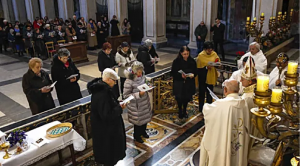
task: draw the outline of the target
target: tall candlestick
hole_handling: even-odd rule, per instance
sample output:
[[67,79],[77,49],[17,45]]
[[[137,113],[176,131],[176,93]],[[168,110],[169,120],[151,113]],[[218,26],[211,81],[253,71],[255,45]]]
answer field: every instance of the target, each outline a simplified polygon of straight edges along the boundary
[[289,61],[288,66],[287,74],[296,74],[297,73],[298,63],[297,61]]
[[256,17],[254,17],[253,21],[256,21]]
[[268,91],[269,85],[269,76],[267,75],[260,75],[262,76],[258,76],[257,79],[257,91],[261,92],[265,92]]
[[247,17],[247,21],[250,21],[250,17]]
[[282,98],[282,89],[277,88],[273,88],[275,89],[272,89],[272,93],[271,102],[274,103],[280,103]]

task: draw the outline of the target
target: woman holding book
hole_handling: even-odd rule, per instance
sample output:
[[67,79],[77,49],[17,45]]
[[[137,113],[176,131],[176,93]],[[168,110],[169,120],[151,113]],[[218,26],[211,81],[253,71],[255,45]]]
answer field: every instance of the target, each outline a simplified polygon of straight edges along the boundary
[[57,95],[60,105],[64,105],[65,104],[81,98],[82,98],[82,96],[78,82],[79,78],[80,80],[80,75],[79,71],[73,62],[70,57],[70,52],[65,48],[61,48],[63,49],[59,49],[57,54],[53,58],[53,64],[51,70],[51,71],[53,82],[58,81],[55,85]]
[[132,95],[134,97],[127,106],[128,110],[128,119],[130,123],[134,124],[134,138],[136,142],[142,143],[144,142],[141,137],[142,136],[145,138],[149,138],[148,134],[146,133],[147,123],[151,121],[152,116],[152,112],[150,103],[150,99],[148,93],[144,91],[141,91],[137,88],[145,83],[146,79],[144,72],[144,67],[142,63],[137,61],[134,61],[131,66],[130,71],[126,71],[126,81],[125,81],[123,94],[125,98],[126,98]]
[[202,112],[203,104],[204,106],[205,96],[205,92],[206,94],[206,103],[212,103],[212,98],[208,91],[207,86],[212,92],[213,90],[213,86],[215,86],[217,82],[217,71],[215,66],[211,66],[217,62],[221,62],[219,57],[215,51],[213,51],[213,46],[212,42],[208,41],[204,43],[203,51],[199,53],[198,57],[197,58],[198,78],[199,88],[199,111]]
[[184,118],[188,118],[188,115],[186,110],[187,108],[188,102],[190,102],[193,98],[194,93],[195,95],[195,78],[197,74],[197,68],[195,60],[190,56],[190,51],[189,47],[185,46],[182,46],[180,50],[178,56],[173,62],[171,70],[171,74],[173,78],[173,93],[177,102],[179,110],[178,111],[179,117],[180,119]]

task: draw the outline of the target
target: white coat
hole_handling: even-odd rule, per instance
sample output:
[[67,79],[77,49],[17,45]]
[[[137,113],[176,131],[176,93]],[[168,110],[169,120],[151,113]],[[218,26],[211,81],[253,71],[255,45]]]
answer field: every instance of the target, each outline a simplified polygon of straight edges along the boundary
[[255,65],[255,69],[256,69],[261,72],[264,73],[266,73],[267,69],[267,60],[265,56],[261,50],[259,52],[254,55],[251,54],[251,52],[249,52],[242,56],[240,60],[238,60],[238,67],[239,69],[243,68],[243,58],[249,56],[251,56],[253,58]]

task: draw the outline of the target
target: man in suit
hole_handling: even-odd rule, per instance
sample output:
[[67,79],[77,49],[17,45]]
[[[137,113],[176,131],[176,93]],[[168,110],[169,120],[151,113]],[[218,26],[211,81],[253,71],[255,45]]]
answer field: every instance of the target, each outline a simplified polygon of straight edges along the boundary
[[220,22],[220,19],[216,18],[215,20],[216,24],[212,24],[212,26],[210,30],[212,32],[214,32],[213,36],[213,40],[215,49],[214,49],[218,54],[218,46],[219,44],[220,48],[222,56],[222,59],[224,62],[225,58],[224,50],[223,46],[224,36],[225,29],[225,25]]

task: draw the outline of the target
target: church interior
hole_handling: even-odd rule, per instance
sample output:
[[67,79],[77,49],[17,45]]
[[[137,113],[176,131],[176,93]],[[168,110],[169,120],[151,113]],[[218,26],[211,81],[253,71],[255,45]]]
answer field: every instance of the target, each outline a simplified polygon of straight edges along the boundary
[[[299,96],[300,92],[299,61],[299,8],[300,4],[298,0],[0,0],[0,32],[8,28],[6,35],[0,35],[0,166],[95,166],[99,165],[134,166],[210,166],[218,165],[276,166],[300,166],[300,150],[299,146],[300,126]],[[100,68],[100,53],[114,58],[121,52],[123,47],[128,47],[138,62],[142,47],[147,45],[147,56],[150,55],[151,67],[155,70],[142,76],[151,89],[145,92],[149,99],[150,121],[146,123],[145,135],[149,137],[142,136],[140,141],[136,140],[137,124],[133,123],[131,103],[143,98],[139,91],[134,91],[139,96],[131,95],[135,98],[130,102],[117,105],[123,109],[118,118],[122,119],[122,136],[126,147],[124,152],[117,152],[123,148],[113,141],[116,137],[120,137],[118,128],[95,133],[102,138],[109,138],[96,149],[93,130],[104,126],[96,126],[92,111],[95,101],[89,87],[95,79],[105,80],[106,76]],[[52,81],[48,91],[54,103],[53,108],[34,113],[32,104],[24,87],[25,73],[31,69],[31,60],[39,58],[40,68]],[[62,104],[57,87],[59,80],[55,85],[53,69],[57,56],[61,62],[60,51],[65,48],[78,73],[70,79],[76,78],[81,97]],[[25,35],[29,23],[35,33],[43,29],[45,34],[48,24],[55,33],[58,27],[66,28],[66,36],[75,19],[75,32],[80,24],[83,28],[85,22],[87,31],[86,39],[80,41],[78,36],[65,37],[64,43],[52,42],[52,48],[49,52],[46,40],[41,50],[45,55],[37,53],[37,40],[32,41],[25,36],[20,40],[23,44],[17,44],[17,35],[19,28],[23,23]],[[182,95],[187,93],[195,88],[185,108],[186,112],[183,119],[178,104],[179,100],[174,91],[178,74],[184,87],[190,79],[194,87],[188,86],[183,88]],[[189,59],[195,63],[196,74],[189,78],[188,74],[173,71],[175,62],[179,57],[185,61],[183,52],[188,52]],[[118,76],[113,85],[119,95],[115,101],[122,102],[125,98],[123,92],[123,77],[119,74],[122,66],[117,62],[110,67],[106,61],[104,64],[115,71]],[[208,50],[216,54],[216,58],[204,65],[206,74],[203,81],[200,77],[202,73],[202,65]],[[118,20],[117,29],[119,35],[113,35],[113,25],[111,20]],[[101,163],[98,154],[100,150],[103,160],[114,160],[113,164]],[[206,29],[204,39],[197,32],[198,27]],[[111,120],[114,113],[110,113],[106,122],[114,126],[115,120]],[[134,63],[126,64],[132,74],[136,74],[133,69]],[[239,100],[239,106],[228,106],[231,102]],[[35,20],[45,21],[35,29]],[[151,57],[150,51],[154,47],[157,57]],[[237,97],[229,101],[230,93],[236,93]],[[216,35],[221,26],[225,27],[220,36]],[[92,37],[97,38],[95,46],[91,45]],[[30,93],[44,93],[42,88]],[[212,87],[207,81],[215,77]],[[118,153],[124,153],[125,157],[117,158]],[[130,24],[128,29],[124,22],[126,18]],[[31,47],[26,46],[27,39],[32,43]],[[64,64],[62,68],[69,68],[69,62]],[[106,37],[101,36],[104,30],[108,32]],[[12,43],[7,34],[15,38]],[[179,67],[190,66],[182,62]],[[124,92],[129,78],[125,79]],[[109,53],[105,52],[107,41]],[[214,73],[208,73],[212,66]],[[102,27],[107,22],[109,28]],[[218,105],[222,100],[224,107]],[[97,26],[100,30],[93,30]],[[65,89],[72,88],[66,85]],[[149,40],[151,44],[148,50]],[[63,20],[61,25],[59,19]]]

